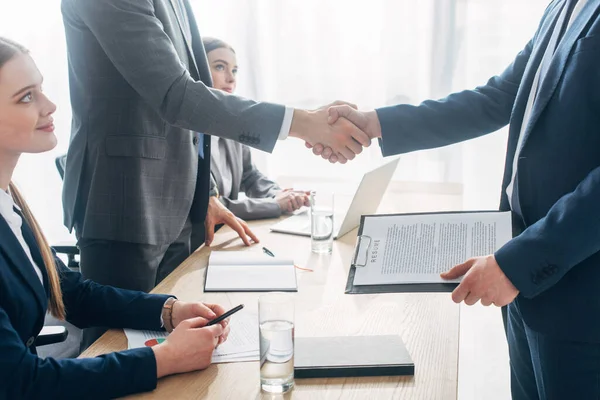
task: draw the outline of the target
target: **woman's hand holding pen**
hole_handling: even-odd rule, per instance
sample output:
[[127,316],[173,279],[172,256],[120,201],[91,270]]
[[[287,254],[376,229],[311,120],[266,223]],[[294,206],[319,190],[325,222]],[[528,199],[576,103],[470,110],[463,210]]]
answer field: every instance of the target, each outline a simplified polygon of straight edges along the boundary
[[[173,326],[176,328],[182,321],[198,317],[201,317],[209,321],[221,316],[226,311],[221,305],[198,302],[185,302],[177,300],[173,305],[172,316]],[[228,327],[230,319],[228,318],[220,323],[224,329],[223,333],[220,337],[218,344],[221,344],[226,340],[229,333],[229,327]]]
[[196,302],[192,303],[177,301],[173,305],[173,324],[175,328],[164,342],[151,348],[155,354],[158,378],[172,374],[204,369],[211,364],[212,355],[216,347],[227,339],[229,332],[229,319],[207,327],[207,323],[223,314],[225,310],[219,305]]
[[291,213],[303,206],[309,206],[309,199],[310,191],[297,191],[289,188],[283,190],[276,195],[275,199],[283,213]]
[[158,378],[172,374],[188,372],[207,368],[211,363],[212,355],[219,342],[220,338],[224,331],[222,325],[218,324],[207,326],[208,320],[202,317],[197,317],[182,321],[167,338],[163,343],[152,347],[156,360]]

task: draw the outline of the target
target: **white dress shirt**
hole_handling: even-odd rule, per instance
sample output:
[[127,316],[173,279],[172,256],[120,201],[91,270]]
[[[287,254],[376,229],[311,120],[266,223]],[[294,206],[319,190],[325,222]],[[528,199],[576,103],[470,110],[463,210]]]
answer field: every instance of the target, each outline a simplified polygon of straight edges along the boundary
[[[509,184],[505,190],[512,210],[512,198],[513,190],[518,164],[519,156],[523,145],[523,141],[529,121],[540,83],[540,77],[543,66],[549,64],[554,54],[555,49],[557,48],[560,42],[557,42],[555,47],[551,49],[547,48],[535,76],[529,96],[524,115],[522,124],[519,135],[516,151],[513,160],[512,176]],[[588,0],[579,0],[576,4],[571,15],[564,33],[563,37],[566,35],[574,20],[578,16]],[[557,24],[554,29],[553,36],[558,34],[564,26],[558,26],[561,24]],[[550,44],[554,41],[551,39],[549,43]]]
[[13,209],[16,208],[20,210],[13,201],[12,196],[3,190],[0,190],[0,214],[6,221],[22,247],[43,286],[43,277],[40,269],[33,260],[30,249],[23,236],[21,228],[23,222],[21,216]]
[[284,117],[280,131],[278,139],[281,140],[286,140],[289,135],[290,130],[293,117],[294,109],[286,106],[285,108],[285,112]]

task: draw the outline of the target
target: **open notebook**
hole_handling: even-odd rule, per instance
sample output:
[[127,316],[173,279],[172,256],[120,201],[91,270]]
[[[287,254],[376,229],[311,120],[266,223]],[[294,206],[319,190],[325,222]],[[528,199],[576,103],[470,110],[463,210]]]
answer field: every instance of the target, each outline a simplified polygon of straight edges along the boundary
[[244,292],[279,291],[297,291],[296,273],[293,260],[268,256],[261,253],[220,251],[211,253],[206,273],[204,292]]

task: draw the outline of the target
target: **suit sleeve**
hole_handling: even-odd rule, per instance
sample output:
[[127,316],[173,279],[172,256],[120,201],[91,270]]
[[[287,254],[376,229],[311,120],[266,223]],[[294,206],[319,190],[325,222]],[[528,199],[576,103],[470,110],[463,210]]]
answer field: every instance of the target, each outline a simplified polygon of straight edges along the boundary
[[[524,73],[542,24],[541,23],[533,38],[501,74],[493,77],[484,85],[474,89],[452,94],[444,99],[436,101],[426,101],[417,106],[407,105],[398,105],[381,108],[376,110],[380,122],[382,135],[380,143],[384,157],[414,151],[440,147],[475,138],[496,131],[509,123],[513,107]],[[562,3],[558,0],[554,0],[547,7],[542,18],[542,23],[551,10]]]
[[506,244],[495,253],[496,260],[503,271],[524,297],[532,298],[553,286],[573,267],[600,250],[600,186],[600,166],[589,173],[573,192],[566,194],[553,205],[545,217],[536,222]]
[[481,136],[496,131],[509,123],[512,110],[523,75],[533,47],[531,40],[506,70],[501,74],[492,78],[484,85],[474,89],[452,94],[444,99],[435,101],[431,100],[426,101],[417,106],[403,104],[381,108],[376,110],[380,122],[382,135],[381,144],[383,155],[386,156],[449,145]]
[[67,320],[79,328],[86,328],[92,326],[102,326],[110,328],[126,328],[150,330],[158,330],[162,329],[160,318],[162,307],[170,295],[159,295],[122,289],[109,286],[100,285],[90,280],[83,280],[80,273],[72,271],[65,266],[59,258],[55,257],[59,271],[64,302],[67,314]]
[[43,359],[34,354],[26,347],[13,327],[6,311],[0,307],[0,399],[107,399],[152,390],[156,387],[157,379],[156,359],[151,348],[136,349],[85,359],[66,359],[56,360],[50,357]]
[[75,14],[89,28],[112,63],[134,90],[170,124],[179,127],[235,140],[250,132],[261,132],[260,139],[247,141],[263,151],[272,151],[281,128],[285,110],[284,106],[267,103],[261,103],[231,95],[206,87],[203,83],[193,80],[182,64],[170,39],[164,31],[162,23],[156,16],[152,0],[103,0],[99,1],[63,1],[63,14]]

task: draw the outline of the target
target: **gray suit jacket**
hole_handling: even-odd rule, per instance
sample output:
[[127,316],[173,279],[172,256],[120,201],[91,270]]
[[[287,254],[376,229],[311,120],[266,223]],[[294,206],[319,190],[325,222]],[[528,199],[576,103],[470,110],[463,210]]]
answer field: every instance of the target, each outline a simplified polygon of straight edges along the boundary
[[[75,228],[79,237],[115,240],[158,245],[171,243],[178,235],[195,202],[198,218],[203,218],[206,209],[209,177],[209,162],[205,161],[198,174],[198,132],[229,138],[269,152],[276,142],[284,114],[284,106],[251,101],[208,88],[211,82],[208,64],[193,14],[186,0],[187,19],[178,11],[174,0],[61,0],[68,50],[70,87],[73,115],[71,139],[66,166],[63,199],[66,227]],[[205,160],[210,159],[210,137],[205,135]]]
[[[274,197],[281,190],[279,186],[260,172],[252,162],[250,147],[228,140],[223,140],[225,151],[218,157],[223,157],[232,173],[231,194],[226,197],[221,195],[220,199],[227,208],[240,218],[247,220],[280,217],[281,210]],[[222,177],[223,172],[220,167],[223,163],[216,160],[214,153],[211,157],[211,170],[220,193],[224,193],[225,189]],[[245,192],[247,198],[239,199],[239,192]]]

